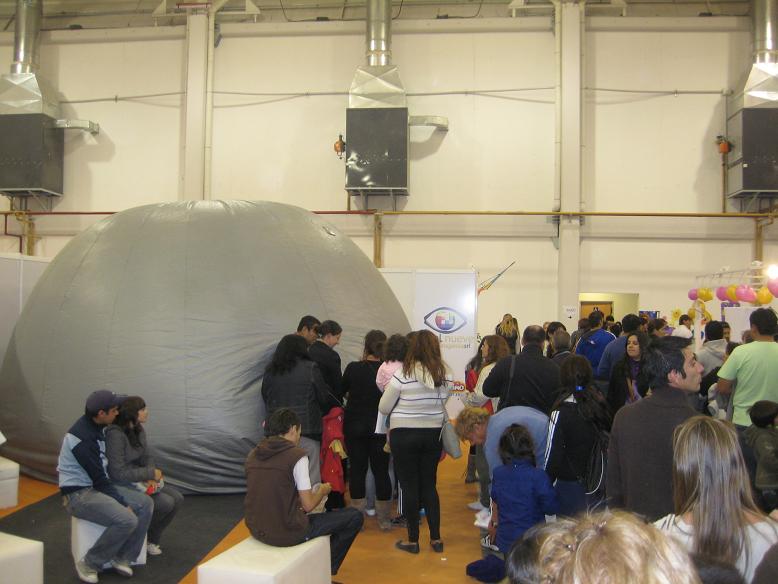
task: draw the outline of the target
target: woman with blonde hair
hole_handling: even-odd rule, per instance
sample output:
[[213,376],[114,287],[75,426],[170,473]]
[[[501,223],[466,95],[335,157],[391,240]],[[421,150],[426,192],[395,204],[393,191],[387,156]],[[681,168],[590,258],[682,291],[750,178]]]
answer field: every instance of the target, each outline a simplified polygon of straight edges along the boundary
[[727,422],[704,416],[694,416],[676,428],[673,438],[673,485],[675,513],[658,520],[655,525],[670,534],[692,553],[716,558],[734,564],[749,583],[752,579],[756,568],[769,548],[778,541],[778,525],[758,508],[753,499],[748,475],[734,426]]
[[501,321],[495,328],[495,334],[504,338],[508,345],[511,354],[516,354],[516,345],[519,335],[519,329],[517,320],[510,313],[506,313],[503,317]]
[[688,554],[681,545],[650,524],[646,524],[635,515],[625,512],[605,512],[581,516],[574,520],[564,520],[561,524],[550,529],[543,540],[537,557],[542,581],[557,584],[701,584],[696,571]]
[[419,554],[419,516],[420,502],[425,510],[430,533],[430,544],[435,552],[442,553],[444,548],[440,535],[440,504],[436,487],[437,469],[442,450],[441,428],[448,415],[445,406],[449,391],[445,366],[443,362],[437,337],[429,331],[422,330],[411,338],[402,369],[394,374],[379,402],[379,411],[385,415],[390,415],[391,447],[395,463],[395,468],[403,493],[403,507],[407,519],[408,541],[397,541],[396,547],[404,552]]

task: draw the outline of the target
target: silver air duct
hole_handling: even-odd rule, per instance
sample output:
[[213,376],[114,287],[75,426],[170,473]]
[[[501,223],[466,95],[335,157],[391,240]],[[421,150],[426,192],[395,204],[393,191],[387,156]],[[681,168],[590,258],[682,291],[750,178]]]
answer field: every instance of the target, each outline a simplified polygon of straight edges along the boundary
[[753,45],[752,62],[744,83],[728,102],[727,138],[732,144],[732,150],[728,156],[727,170],[728,196],[749,201],[753,198],[770,202],[778,191],[778,142],[775,138],[778,133],[778,52],[778,0],[753,0],[752,8],[753,28]]
[[18,200],[18,208],[26,208],[28,197],[40,197],[61,196],[63,191],[64,132],[56,126],[59,115],[59,102],[55,93],[45,81],[38,75],[40,27],[42,18],[42,0],[17,0],[16,6],[14,56],[10,74],[0,77],[0,193]]
[[754,0],[752,5],[753,33],[753,63],[747,80],[744,86],[745,99],[744,107],[754,107],[768,105],[764,101],[774,102],[778,100],[778,0]]
[[346,120],[347,145],[346,150],[346,190],[352,195],[361,195],[367,208],[369,195],[408,195],[408,151],[409,147],[408,114],[405,91],[399,76],[398,68],[391,64],[391,0],[367,0],[366,40],[367,65],[358,68],[351,84]]
[[17,7],[14,40],[14,59],[11,69],[11,74],[37,73],[39,62],[39,43],[40,27],[42,16],[42,0],[17,0]]

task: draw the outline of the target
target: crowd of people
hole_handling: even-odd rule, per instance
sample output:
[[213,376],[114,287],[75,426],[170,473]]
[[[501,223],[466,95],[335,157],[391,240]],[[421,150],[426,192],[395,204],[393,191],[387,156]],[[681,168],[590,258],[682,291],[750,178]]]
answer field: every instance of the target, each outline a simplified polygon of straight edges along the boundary
[[[472,446],[472,474],[477,475],[480,497],[470,506],[478,512],[482,556],[465,567],[468,574],[481,581],[540,582],[773,582],[778,580],[778,525],[769,514],[778,506],[778,327],[774,311],[763,308],[751,313],[748,343],[730,343],[723,322],[708,322],[702,350],[695,356],[690,335],[678,327],[668,335],[667,322],[626,315],[617,324],[595,310],[571,335],[559,321],[525,327],[520,335],[517,320],[507,313],[492,334],[484,337],[466,372],[468,392],[455,423],[457,435]],[[246,523],[253,537],[272,546],[291,546],[322,535],[330,535],[331,573],[336,574],[369,515],[374,514],[381,531],[402,525],[408,534],[394,545],[399,552],[421,554],[420,525],[425,516],[432,553],[444,552],[437,475],[451,382],[437,336],[425,329],[404,335],[372,330],[365,335],[362,357],[343,368],[336,348],[343,332],[338,323],[305,315],[295,331],[280,340],[264,373],[261,394],[265,407],[264,438],[247,457]],[[106,565],[127,576],[148,532],[148,554],[162,554],[161,537],[184,500],[150,459],[143,425],[149,415],[144,400],[99,390],[88,397],[84,416],[67,432],[59,459],[60,486],[68,513],[109,527],[75,567],[82,581],[93,582]],[[373,474],[373,503],[366,478]],[[394,514],[395,492],[400,505]]]

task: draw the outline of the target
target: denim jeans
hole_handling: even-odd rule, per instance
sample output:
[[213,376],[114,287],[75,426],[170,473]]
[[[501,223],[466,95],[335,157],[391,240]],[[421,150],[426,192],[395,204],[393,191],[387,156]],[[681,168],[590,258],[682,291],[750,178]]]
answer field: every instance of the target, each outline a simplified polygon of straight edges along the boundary
[[319,536],[330,535],[331,567],[331,574],[336,574],[354,540],[361,529],[364,521],[362,513],[354,508],[346,508],[323,513],[309,514],[309,528],[306,534],[306,541]]
[[184,499],[183,495],[176,489],[170,485],[165,484],[161,490],[152,496],[154,506],[152,520],[148,530],[148,542],[159,545],[162,532],[170,523],[178,511]]
[[114,559],[133,562],[140,553],[152,517],[153,503],[150,497],[134,489],[118,485],[114,485],[130,508],[122,505],[113,498],[90,487],[85,488],[64,496],[64,504],[66,509],[72,516],[105,526],[105,530],[85,556],[84,561],[93,568],[99,570],[107,563]]

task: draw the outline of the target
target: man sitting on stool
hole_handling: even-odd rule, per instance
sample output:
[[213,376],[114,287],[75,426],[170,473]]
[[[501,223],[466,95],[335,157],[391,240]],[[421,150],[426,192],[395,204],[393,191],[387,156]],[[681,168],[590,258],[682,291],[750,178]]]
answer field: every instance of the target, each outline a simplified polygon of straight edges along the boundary
[[107,527],[102,534],[82,559],[76,561],[76,568],[79,578],[84,582],[97,583],[99,570],[108,562],[120,574],[128,577],[134,575],[130,563],[136,559],[141,552],[153,511],[153,503],[150,497],[136,490],[113,483],[108,477],[104,430],[116,417],[121,399],[114,393],[107,390],[94,391],[87,399],[84,416],[78,419],[65,436],[58,459],[59,487],[64,499],[64,506],[70,515]]
[[354,540],[361,529],[364,520],[361,512],[354,508],[348,508],[308,515],[332,489],[328,483],[322,483],[316,493],[312,491],[308,468],[308,462],[305,450],[298,447],[301,431],[301,424],[297,415],[290,409],[282,408],[273,413],[265,422],[265,437],[249,455],[246,462],[247,490],[245,501],[245,511],[246,523],[253,537],[268,545],[282,547],[294,546],[318,536],[330,535],[331,573],[336,574]]

